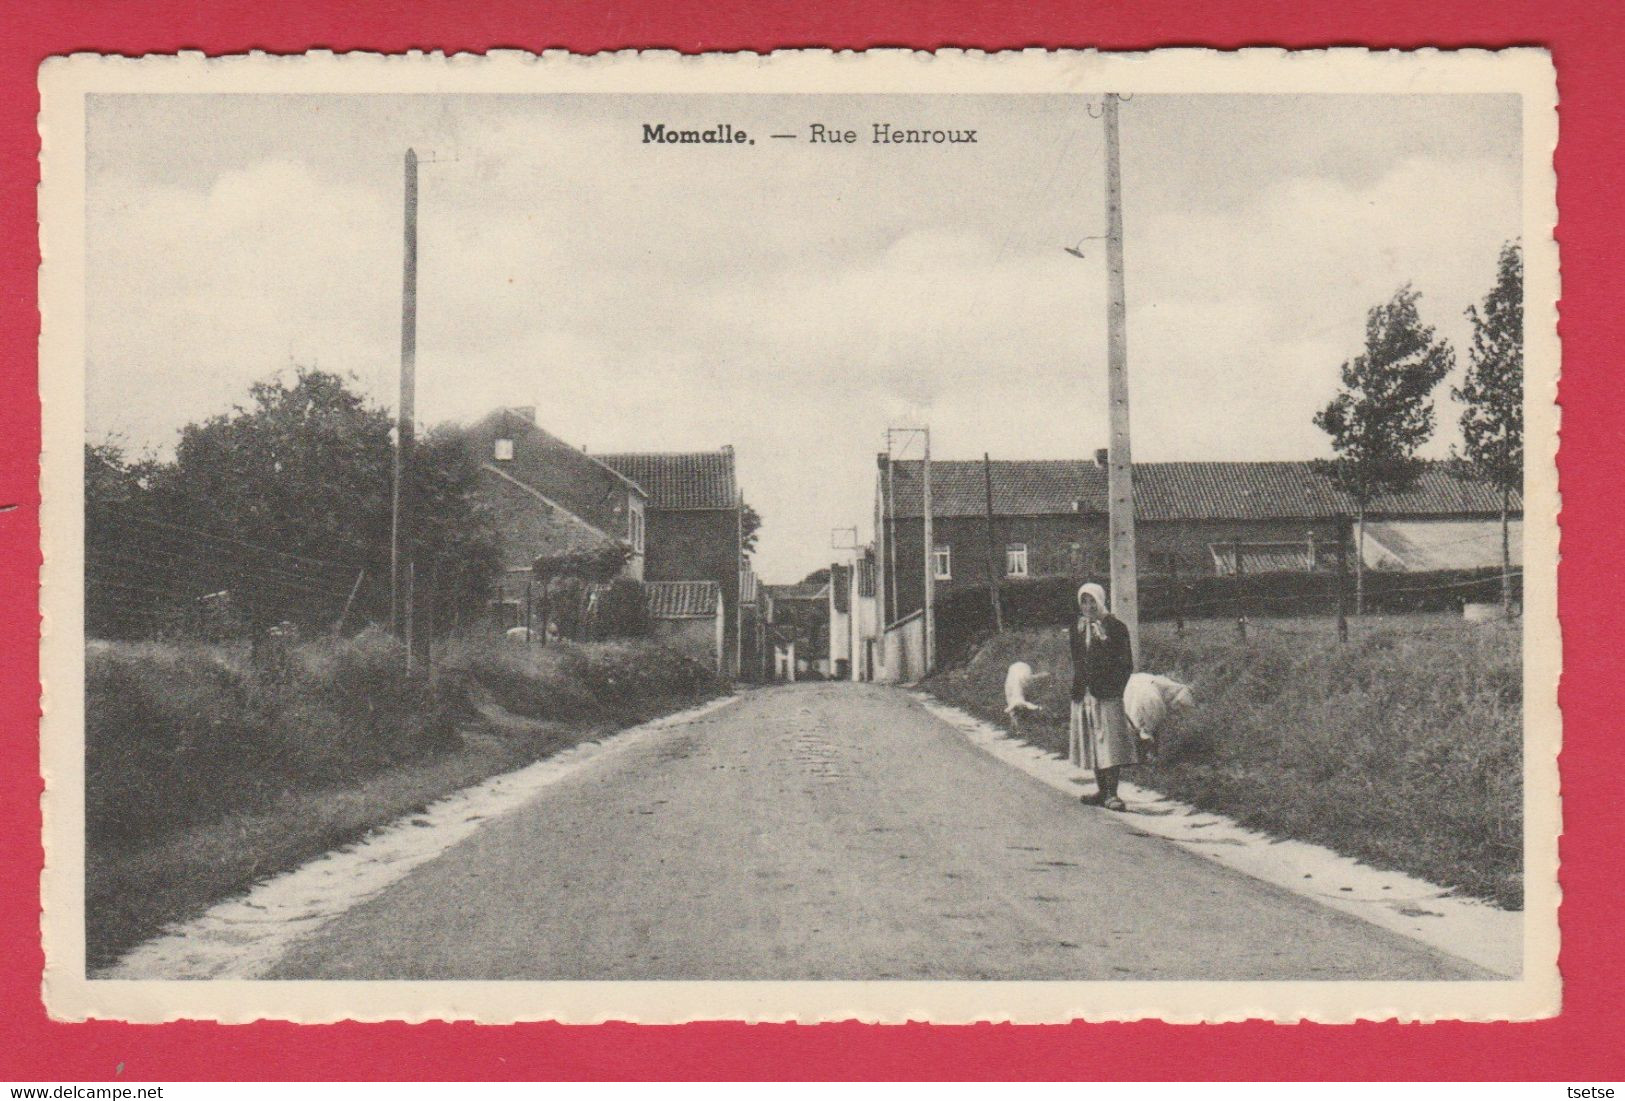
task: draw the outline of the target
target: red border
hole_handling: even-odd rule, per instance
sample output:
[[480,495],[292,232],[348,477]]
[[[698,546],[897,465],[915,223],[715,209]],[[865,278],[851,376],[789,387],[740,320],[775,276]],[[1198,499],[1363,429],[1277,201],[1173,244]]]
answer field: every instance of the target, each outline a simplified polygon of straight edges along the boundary
[[[1625,130],[1621,16],[1614,0],[1455,0],[1328,3],[1146,0],[1128,4],[831,1],[821,5],[625,4],[546,7],[517,0],[437,0],[412,6],[313,0],[283,4],[0,0],[9,43],[0,53],[0,242],[0,379],[0,503],[19,506],[0,515],[0,731],[0,1042],[0,1080],[108,1080],[122,1063],[124,1080],[255,1079],[862,1078],[1625,1079],[1620,875],[1613,862],[1625,824],[1617,789],[1625,761],[1616,725],[1625,708],[1625,670],[1609,643],[1625,638],[1607,619],[1618,581],[1600,552],[1622,533],[1617,487],[1625,484],[1625,399],[1609,377],[1620,346],[1625,242],[1613,178],[1625,165],[1616,137]],[[971,46],[987,49],[1073,45],[1126,49],[1170,44],[1425,47],[1544,45],[1555,54],[1562,105],[1558,159],[1563,273],[1564,410],[1562,615],[1566,640],[1563,864],[1565,1012],[1553,1021],[1521,1025],[1202,1026],[924,1027],[694,1025],[662,1028],[444,1025],[63,1025],[46,1020],[39,996],[38,873],[40,862],[37,757],[38,406],[36,396],[36,66],[48,55],[77,51],[234,53],[244,51],[566,48],[584,52],[644,45],[693,51],[794,47]]]

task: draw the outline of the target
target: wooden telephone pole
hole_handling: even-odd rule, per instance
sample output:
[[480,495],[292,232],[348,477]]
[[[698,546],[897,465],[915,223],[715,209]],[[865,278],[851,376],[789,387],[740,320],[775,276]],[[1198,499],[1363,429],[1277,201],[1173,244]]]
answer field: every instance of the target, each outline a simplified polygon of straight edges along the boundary
[[995,633],[1003,633],[1003,622],[996,545],[995,521],[990,454],[984,451],[984,477],[988,576],[989,580],[989,594]]
[[924,520],[923,525],[924,559],[925,566],[924,583],[923,634],[924,648],[924,670],[927,675],[935,671],[936,663],[934,536],[932,495],[930,427],[923,428],[923,463],[922,486]]
[[412,648],[413,571],[411,550],[413,513],[411,492],[415,435],[415,358],[417,267],[418,158],[411,148],[405,153],[404,267],[403,276],[400,389],[393,477],[391,543],[391,632],[406,643],[409,654]]
[[1118,116],[1119,96],[1108,93],[1103,104],[1106,163],[1106,221],[1108,281],[1108,385],[1110,437],[1108,455],[1108,507],[1112,612],[1127,626],[1137,659],[1139,652],[1137,573],[1134,503],[1127,366],[1126,305]]
[[888,454],[888,488],[891,484],[891,469],[894,462],[893,442],[895,437],[917,435],[921,438],[923,445],[922,476],[922,535],[923,589],[922,612],[923,674],[930,674],[936,666],[934,540],[930,438],[929,426],[917,428],[888,428],[886,437]]

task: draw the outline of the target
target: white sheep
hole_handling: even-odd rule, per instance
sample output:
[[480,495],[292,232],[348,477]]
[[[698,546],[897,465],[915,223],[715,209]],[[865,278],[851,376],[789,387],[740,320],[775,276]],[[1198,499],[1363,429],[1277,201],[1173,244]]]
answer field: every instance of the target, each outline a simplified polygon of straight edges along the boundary
[[1154,749],[1156,744],[1156,732],[1169,716],[1193,708],[1195,704],[1193,693],[1189,686],[1164,676],[1146,673],[1135,673],[1129,679],[1125,687],[1123,699],[1124,711],[1131,727],[1140,739]]
[[1043,707],[1027,700],[1026,693],[1032,684],[1047,677],[1049,673],[1035,673],[1030,664],[1023,662],[1015,662],[1009,666],[1004,687],[1006,706],[1005,711],[1010,720],[1013,730],[1019,731],[1019,719],[1021,711],[1043,711]]

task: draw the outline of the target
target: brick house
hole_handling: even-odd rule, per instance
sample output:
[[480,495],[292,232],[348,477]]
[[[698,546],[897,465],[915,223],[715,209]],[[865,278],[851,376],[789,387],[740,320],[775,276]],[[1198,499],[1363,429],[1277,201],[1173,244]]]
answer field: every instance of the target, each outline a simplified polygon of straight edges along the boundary
[[[1142,575],[1246,572],[1336,569],[1355,507],[1307,462],[1184,462],[1135,464],[1136,547]],[[1100,462],[1065,460],[991,462],[938,460],[932,463],[933,566],[937,595],[971,586],[985,588],[990,577],[986,474],[991,473],[993,505],[992,565],[1000,579],[1043,576],[1103,577],[1108,574],[1106,471]],[[1366,566],[1376,569],[1423,569],[1499,565],[1500,493],[1488,485],[1463,479],[1441,462],[1427,465],[1414,490],[1381,498],[1367,509]],[[890,462],[880,455],[875,508],[877,579],[883,623],[897,623],[923,604],[922,464],[918,461]],[[1513,495],[1512,514],[1521,517],[1521,499]]]
[[734,452],[730,445],[716,451],[617,453],[595,455],[594,459],[645,490],[646,547],[641,576],[649,582],[682,581],[711,581],[717,583],[724,619],[722,670],[732,676],[741,675],[741,642],[744,614],[741,596],[749,569],[742,548],[742,497],[737,483]]
[[503,571],[496,598],[504,626],[531,624],[540,632],[543,624],[531,620],[525,594],[531,593],[531,569],[536,559],[622,545],[630,552],[622,574],[633,579],[643,578],[646,549],[646,514],[648,495],[635,481],[538,427],[533,406],[499,409],[463,431],[465,461],[477,466],[475,505],[488,517],[496,534]]

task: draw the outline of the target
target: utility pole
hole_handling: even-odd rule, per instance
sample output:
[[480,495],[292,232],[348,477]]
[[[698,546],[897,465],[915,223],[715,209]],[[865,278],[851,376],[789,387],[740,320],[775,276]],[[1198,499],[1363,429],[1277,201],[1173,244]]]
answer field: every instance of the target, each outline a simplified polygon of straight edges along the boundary
[[[922,525],[923,599],[921,612],[924,674],[928,674],[935,669],[935,591],[930,442],[930,430],[927,426],[918,428],[888,428],[886,437],[888,460],[888,498],[891,498],[891,471],[895,464],[894,437],[917,435],[923,440],[922,478],[921,485],[922,507]],[[895,540],[895,515],[892,516],[893,537]],[[901,613],[900,604],[894,611]],[[895,514],[895,503],[890,510]]]
[[997,569],[996,542],[990,455],[984,451],[984,478],[986,509],[987,565],[989,581],[989,592],[995,633],[1002,633],[1003,627],[999,576]]
[[413,450],[415,433],[415,348],[416,326],[418,158],[410,148],[405,153],[404,259],[403,276],[400,389],[393,477],[391,543],[391,632],[406,643],[409,655],[412,647],[411,612],[413,593],[413,579],[411,567]]
[[1126,305],[1118,116],[1119,96],[1108,93],[1105,98],[1103,112],[1105,134],[1108,295],[1108,384],[1110,439],[1108,458],[1108,509],[1110,533],[1111,600],[1113,613],[1127,626],[1136,658],[1139,654],[1137,570],[1127,362]]

